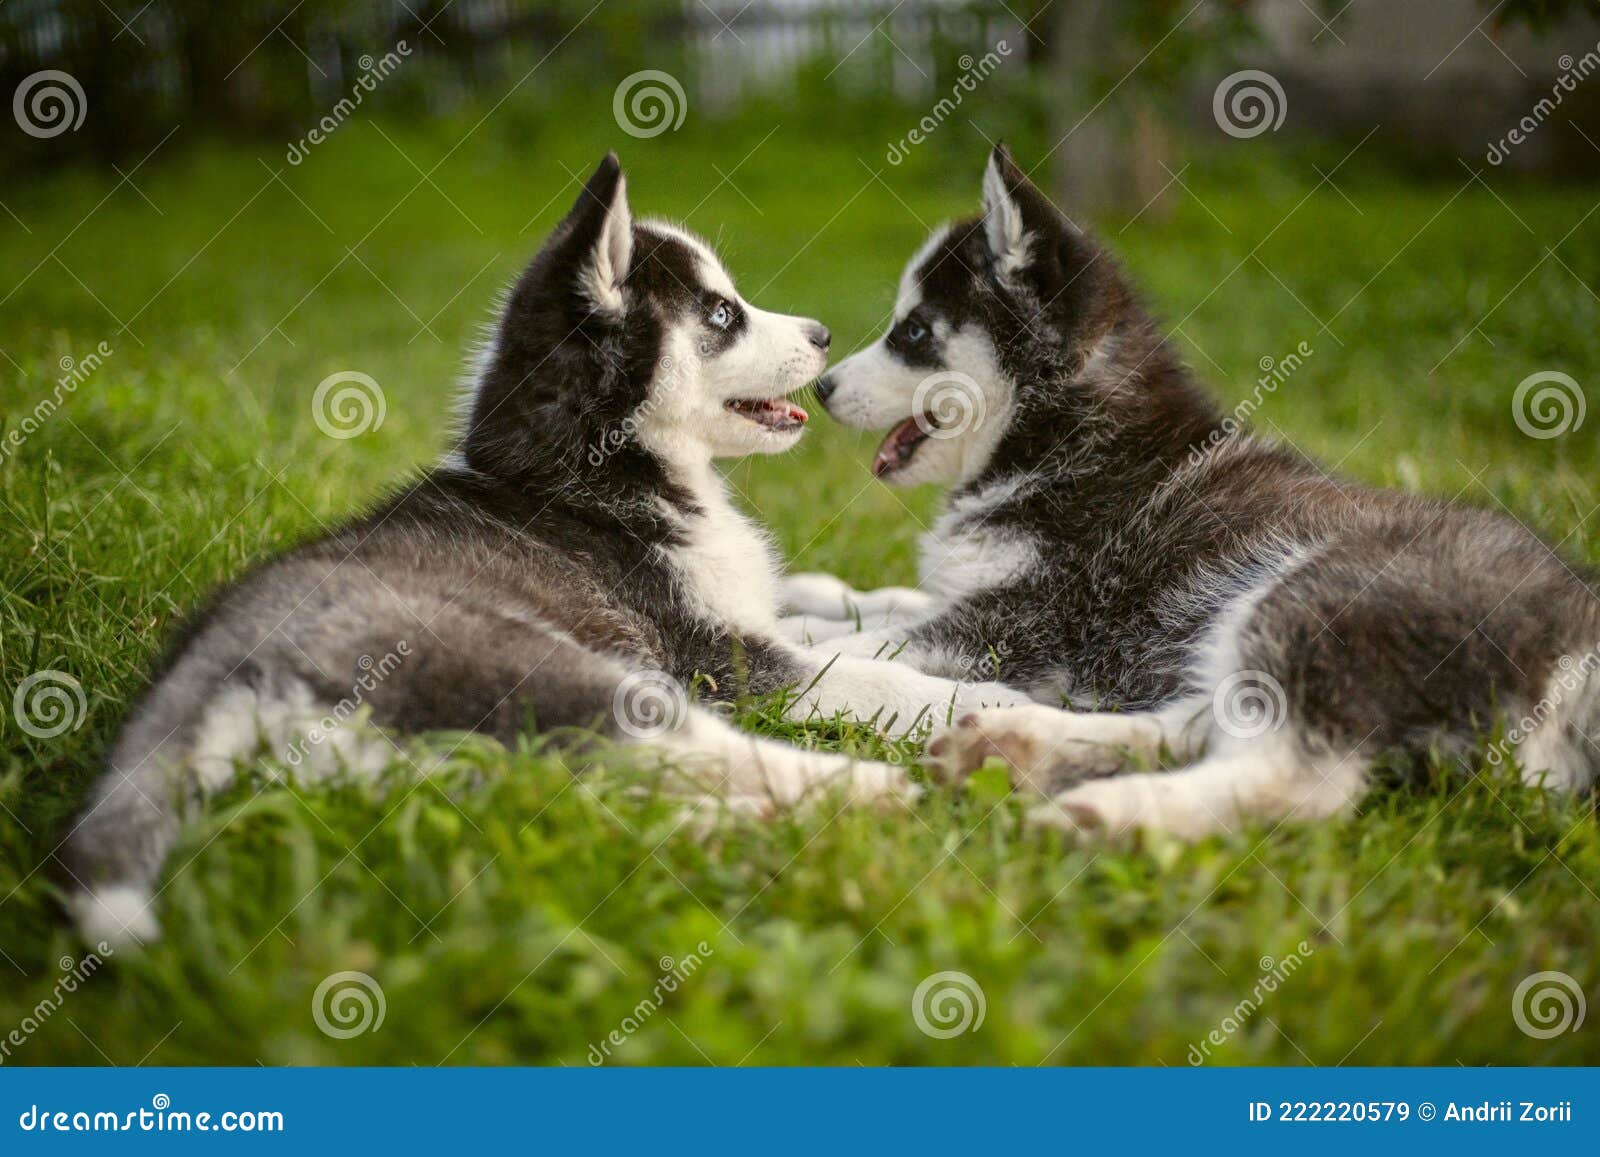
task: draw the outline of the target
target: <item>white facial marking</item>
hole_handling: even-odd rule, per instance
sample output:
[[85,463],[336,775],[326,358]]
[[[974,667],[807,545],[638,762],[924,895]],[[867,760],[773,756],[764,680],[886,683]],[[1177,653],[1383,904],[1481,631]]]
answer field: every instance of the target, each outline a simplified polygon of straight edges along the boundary
[[778,453],[796,444],[802,430],[774,430],[726,407],[730,400],[780,399],[804,386],[822,371],[827,355],[810,341],[811,319],[761,310],[741,298],[731,278],[704,241],[671,224],[650,220],[645,226],[685,244],[697,257],[697,287],[725,301],[730,311],[744,316],[732,344],[721,349],[720,332],[697,310],[671,319],[656,373],[635,421],[641,443],[667,461],[688,462],[715,457],[736,457],[756,453]]
[[[983,470],[1010,421],[1014,405],[1014,385],[1001,369],[991,340],[978,326],[953,327],[945,319],[935,317],[931,326],[934,341],[942,350],[939,367],[912,367],[887,345],[887,335],[841,362],[828,373],[834,388],[826,403],[830,414],[843,424],[866,429],[888,429],[911,417],[926,416],[935,432],[918,446],[908,462],[883,477],[886,482],[905,486],[970,479]],[[901,300],[919,299],[914,273],[933,249],[925,245],[902,280]],[[897,307],[896,324],[906,315]]]

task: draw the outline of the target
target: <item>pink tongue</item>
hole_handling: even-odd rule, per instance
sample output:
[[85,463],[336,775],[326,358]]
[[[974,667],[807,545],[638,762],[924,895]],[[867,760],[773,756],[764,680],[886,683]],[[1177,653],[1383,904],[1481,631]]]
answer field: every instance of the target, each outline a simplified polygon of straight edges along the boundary
[[908,461],[916,446],[927,436],[915,416],[905,420],[893,427],[880,445],[872,464],[872,472],[875,477],[880,477]]

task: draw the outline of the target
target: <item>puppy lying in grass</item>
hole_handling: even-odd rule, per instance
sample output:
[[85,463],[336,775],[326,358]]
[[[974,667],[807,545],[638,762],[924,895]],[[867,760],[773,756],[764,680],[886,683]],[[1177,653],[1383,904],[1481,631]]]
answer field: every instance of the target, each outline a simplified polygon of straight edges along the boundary
[[785,641],[777,624],[778,569],[765,535],[734,507],[712,459],[785,451],[797,442],[808,415],[787,398],[824,369],[830,335],[818,321],[768,312],[744,300],[705,244],[665,222],[632,219],[619,161],[608,155],[512,290],[472,382],[457,446],[440,464],[333,532],[260,565],[220,593],[190,627],[125,722],[97,788],[66,842],[77,916],[90,940],[154,937],[153,889],[186,810],[233,782],[237,761],[266,753],[306,773],[374,773],[398,758],[390,733],[465,729],[511,741],[522,729],[588,729],[622,743],[650,743],[680,787],[750,811],[795,803],[818,788],[840,787],[860,799],[903,797],[911,790],[902,769],[749,737],[685,696],[694,682],[712,699],[787,691],[791,718],[848,711],[897,726],[1025,697],[992,683],[956,683],[888,662],[823,655]]
[[[828,372],[816,390],[832,416],[851,426],[888,429],[872,470],[890,484],[952,483],[942,516],[923,543],[921,587],[859,593],[827,575],[797,575],[786,588],[789,633],[841,657],[887,655],[929,674],[959,677],[977,667],[1027,690],[1039,704],[975,711],[931,742],[930,766],[959,778],[993,755],[1012,766],[1017,784],[1043,797],[1031,818],[1066,829],[1150,827],[1196,837],[1254,820],[1315,819],[1352,810],[1378,757],[1471,752],[1501,716],[1535,723],[1509,735],[1528,781],[1571,792],[1592,783],[1600,760],[1600,607],[1593,576],[1577,570],[1521,524],[1490,511],[1375,489],[1329,476],[1314,462],[1241,428],[1200,391],[1105,250],[1034,187],[1001,146],[992,153],[983,181],[983,214],[939,228],[905,268],[888,334]],[[1165,757],[1178,766],[1165,774],[1138,771]]]

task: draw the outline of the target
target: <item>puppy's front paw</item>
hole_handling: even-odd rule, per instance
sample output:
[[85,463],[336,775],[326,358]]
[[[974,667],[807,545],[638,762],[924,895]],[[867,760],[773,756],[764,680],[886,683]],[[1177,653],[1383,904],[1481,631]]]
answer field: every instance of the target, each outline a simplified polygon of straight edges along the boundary
[[851,618],[853,587],[834,576],[819,571],[788,575],[782,581],[780,595],[784,610],[791,615],[805,614],[832,619]]
[[1033,778],[1050,754],[1048,730],[1041,726],[1040,714],[1052,709],[1029,705],[978,710],[964,715],[955,726],[937,732],[929,745],[924,762],[930,773],[940,783],[959,784],[988,759],[999,759],[1011,769],[1013,786],[1032,786]]

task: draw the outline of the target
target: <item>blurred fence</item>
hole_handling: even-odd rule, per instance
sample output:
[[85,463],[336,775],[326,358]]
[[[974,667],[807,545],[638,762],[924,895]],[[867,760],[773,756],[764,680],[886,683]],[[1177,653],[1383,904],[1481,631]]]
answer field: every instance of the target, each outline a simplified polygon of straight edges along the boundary
[[73,101],[95,110],[80,131],[46,149],[10,139],[38,159],[89,155],[104,163],[143,153],[175,126],[241,133],[290,131],[367,84],[388,53],[405,57],[404,79],[385,88],[385,102],[409,101],[433,112],[480,93],[494,100],[537,63],[540,87],[583,85],[649,68],[669,71],[711,108],[734,106],[752,92],[769,91],[813,63],[839,90],[916,97],[947,83],[964,53],[981,54],[1008,36],[1015,68],[1045,59],[1043,20],[1028,22],[1046,5],[1010,0],[653,0],[596,4],[594,0],[288,0],[218,3],[194,0],[9,0],[0,6],[0,90],[39,102],[32,139],[52,137],[50,115],[73,117]]

